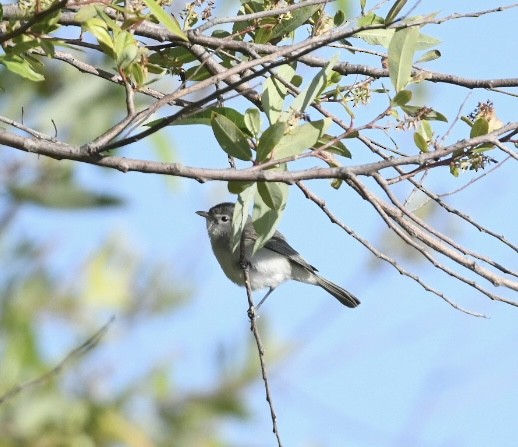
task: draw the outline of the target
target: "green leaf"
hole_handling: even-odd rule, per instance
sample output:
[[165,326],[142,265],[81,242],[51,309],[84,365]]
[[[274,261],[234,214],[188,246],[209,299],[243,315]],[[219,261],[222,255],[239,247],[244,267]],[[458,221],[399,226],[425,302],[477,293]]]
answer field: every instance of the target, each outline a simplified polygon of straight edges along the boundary
[[408,90],[400,90],[392,100],[391,103],[393,105],[399,105],[399,106],[407,104],[412,98],[412,92]]
[[253,184],[253,182],[241,181],[229,181],[227,185],[227,188],[230,193],[235,194],[239,194],[241,193]]
[[403,89],[410,81],[414,54],[416,49],[416,42],[419,31],[418,27],[407,28],[396,30],[388,48],[388,66],[390,78],[397,92]]
[[441,43],[441,40],[437,39],[437,38],[420,33],[417,39],[416,48],[417,51],[425,50],[426,49],[437,45]]
[[394,34],[394,29],[381,29],[377,29],[365,30],[360,32],[356,34],[356,36],[371,45],[380,45],[387,49]]
[[[228,107],[213,107],[206,109],[175,121],[170,124],[171,126],[176,125],[190,125],[199,124],[212,126],[212,117],[213,113],[224,116],[231,120],[242,132],[248,135],[249,131],[245,124],[244,116],[236,110]],[[150,127],[163,121],[163,118],[162,118],[146,123],[146,127]]]
[[292,16],[290,20],[283,21],[277,25],[273,28],[271,33],[270,40],[278,37],[282,37],[290,33],[298,28],[306,22],[320,7],[320,5],[313,5],[299,8],[292,12]]
[[244,117],[244,123],[250,134],[255,137],[260,133],[261,127],[260,111],[256,108],[250,108],[246,110]]
[[258,192],[266,205],[271,209],[278,210],[284,207],[287,199],[288,191],[288,185],[284,183],[278,182],[257,182],[257,188]]
[[121,31],[116,34],[114,40],[114,50],[116,59],[117,69],[124,69],[133,63],[137,59],[138,53],[138,45],[137,41],[132,34],[126,31]]
[[189,68],[185,72],[185,78],[186,80],[199,82],[209,78],[213,75],[203,64],[198,64]]
[[336,14],[334,15],[333,22],[336,27],[341,26],[345,19],[345,15],[343,11],[342,10],[338,10]]
[[108,26],[105,21],[97,17],[89,19],[82,24],[83,29],[91,33],[97,40],[103,49],[109,56],[114,57],[114,43],[112,37],[108,31]]
[[[388,48],[395,32],[395,29],[385,29],[381,28],[379,29],[365,30],[358,33],[355,36],[372,45],[379,45]],[[439,39],[420,33],[417,39],[416,46],[416,51],[424,50],[437,45],[442,42]]]
[[256,183],[251,183],[249,186],[239,193],[234,210],[232,222],[232,251],[236,252],[240,244],[242,232],[249,216],[249,209],[256,192]]
[[122,204],[122,200],[113,195],[88,191],[77,185],[69,183],[67,184],[61,182],[42,185],[41,183],[35,182],[34,184],[18,187],[9,187],[9,195],[18,202],[30,203],[48,208],[65,209],[80,209],[113,206],[118,206]]
[[479,137],[477,136],[486,135],[489,131],[489,123],[486,119],[481,117],[481,118],[476,119],[471,129],[470,134],[470,138]]
[[385,19],[385,23],[389,24],[393,22],[394,21],[401,10],[405,5],[407,2],[407,0],[396,0],[394,4],[389,11]]
[[36,71],[36,67],[27,60],[19,55],[13,54],[9,54],[0,56],[0,63],[4,65],[8,70],[31,81],[39,82],[45,80],[44,76]]
[[415,117],[419,115],[422,120],[426,120],[433,121],[433,120],[438,121],[448,122],[447,117],[441,113],[431,109],[428,109],[425,114],[424,111],[425,107],[421,106],[415,106],[406,104],[400,106],[402,110],[410,116]]
[[441,55],[440,51],[438,50],[430,50],[420,57],[416,62],[417,63],[427,62],[430,61],[438,59]]
[[[281,115],[285,98],[287,93],[287,87],[273,76],[267,79],[264,85],[264,91],[261,98],[263,108],[269,120],[270,124],[272,124],[278,121]],[[289,83],[295,74],[295,70],[289,65],[282,65],[276,72],[276,76],[285,81]]]
[[339,59],[338,54],[331,58],[312,80],[309,86],[301,92],[294,100],[291,106],[292,111],[304,112],[307,107],[314,101],[316,97],[320,95],[329,82],[333,72],[332,69],[337,63]]
[[167,13],[155,0],[143,0],[157,20],[167,28],[170,32],[183,40],[188,41],[188,39],[175,18]]
[[283,137],[285,132],[287,128],[287,124],[284,122],[277,122],[265,130],[261,136],[258,143],[257,150],[257,160],[261,162],[266,160],[272,151]]
[[314,146],[325,132],[332,122],[330,118],[324,118],[326,119],[310,122],[293,128],[290,133],[284,135],[276,146],[273,152],[275,160],[300,154],[305,150]]
[[[352,156],[350,152],[347,148],[341,141],[337,141],[327,148],[326,151],[337,154],[343,156],[347,158],[351,158]],[[313,148],[317,149],[335,138],[330,135],[325,134],[321,136],[317,142],[313,146]]]
[[378,25],[383,24],[385,23],[383,18],[379,16],[378,16],[373,12],[370,13],[361,17],[357,20],[357,23],[359,27],[367,27],[373,25]]
[[413,136],[414,140],[415,143],[419,150],[424,153],[428,152],[428,144],[426,140],[422,135],[417,132],[415,132]]
[[420,133],[428,140],[431,140],[433,136],[433,130],[429,121],[427,120],[422,120],[421,123],[421,129]]
[[255,198],[252,218],[254,227],[257,232],[257,239],[252,250],[254,255],[274,234],[282,216],[284,210],[284,206],[280,209],[273,209],[266,205],[259,194],[255,194]]
[[252,153],[249,144],[245,135],[231,120],[224,116],[216,113],[213,113],[211,121],[212,129],[218,142],[224,151],[229,155],[245,161],[252,160]]

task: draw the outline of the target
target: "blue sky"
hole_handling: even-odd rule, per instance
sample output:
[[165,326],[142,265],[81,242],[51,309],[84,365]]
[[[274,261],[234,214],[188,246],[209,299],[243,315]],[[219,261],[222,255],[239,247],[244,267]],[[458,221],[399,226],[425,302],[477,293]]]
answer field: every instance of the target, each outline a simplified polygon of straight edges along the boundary
[[[464,315],[373,258],[362,246],[330,223],[318,208],[292,187],[289,204],[280,228],[290,241],[324,275],[353,292],[363,303],[355,310],[344,308],[318,288],[296,283],[281,285],[261,309],[266,355],[270,360],[270,376],[281,436],[286,446],[410,447],[515,446],[518,442],[518,401],[517,308],[492,302],[420,261],[404,260],[405,266],[426,278],[464,307],[487,314],[488,320]],[[218,343],[243,349],[249,338],[245,292],[225,279],[210,250],[203,220],[193,212],[231,198],[223,184],[178,180],[164,189],[164,178],[149,175],[99,172],[99,167],[81,166],[80,179],[91,187],[118,192],[130,200],[127,207],[109,212],[52,213],[32,208],[24,211],[20,229],[37,239],[58,241],[53,261],[57,269],[66,268],[91,251],[112,231],[128,239],[136,253],[169,262],[181,278],[194,285],[194,301],[177,313],[151,322],[139,322],[132,339],[116,345],[120,357],[138,352],[135,369],[117,374],[112,385],[121,386],[133,376],[145,374],[174,351],[181,359],[176,380],[185,387],[209,387],[214,377],[213,350]],[[497,14],[427,27],[425,32],[441,39],[442,58],[425,66],[432,70],[474,78],[515,77],[518,70],[516,48],[518,9]],[[516,176],[512,160],[487,177],[447,201],[516,243]],[[363,200],[345,188],[334,192],[325,181],[308,183],[349,226],[379,247],[387,234],[384,226]],[[226,167],[226,157],[219,150],[209,128],[168,128],[167,132],[180,163]],[[247,391],[247,401],[255,415],[248,425],[226,423],[224,431],[236,445],[255,446],[274,445],[262,384],[258,382]],[[449,229],[456,240],[496,256],[503,263],[517,268],[516,253],[500,249],[485,236],[467,229],[461,222],[447,219],[436,223]],[[427,104],[452,117],[469,92],[456,87],[429,85],[422,93]],[[480,102],[492,98],[502,122],[516,121],[516,99],[478,90],[467,99],[466,115]],[[416,11],[440,11],[441,15],[498,6],[499,2],[475,1],[422,1]],[[431,176],[429,186],[445,192],[465,183],[474,175],[468,172],[456,180],[444,173]],[[127,156],[153,156],[151,148],[143,144],[126,149]],[[158,332],[163,337],[161,345],[150,353],[149,345]],[[452,133],[451,142],[466,135],[461,122]],[[59,353],[59,344],[49,350]]]

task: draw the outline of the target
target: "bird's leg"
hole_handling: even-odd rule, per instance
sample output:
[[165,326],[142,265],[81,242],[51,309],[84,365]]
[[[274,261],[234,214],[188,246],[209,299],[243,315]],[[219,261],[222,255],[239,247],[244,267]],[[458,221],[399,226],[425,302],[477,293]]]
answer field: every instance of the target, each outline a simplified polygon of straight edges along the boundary
[[274,290],[273,286],[272,288],[271,286],[270,289],[268,291],[255,308],[257,311],[262,304],[267,298]]

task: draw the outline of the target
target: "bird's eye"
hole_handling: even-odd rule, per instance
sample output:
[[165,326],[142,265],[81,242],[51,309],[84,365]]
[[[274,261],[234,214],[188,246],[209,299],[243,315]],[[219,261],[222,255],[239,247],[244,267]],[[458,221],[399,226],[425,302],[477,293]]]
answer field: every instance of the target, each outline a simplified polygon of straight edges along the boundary
[[230,220],[228,216],[222,216],[221,219],[222,222],[228,222]]

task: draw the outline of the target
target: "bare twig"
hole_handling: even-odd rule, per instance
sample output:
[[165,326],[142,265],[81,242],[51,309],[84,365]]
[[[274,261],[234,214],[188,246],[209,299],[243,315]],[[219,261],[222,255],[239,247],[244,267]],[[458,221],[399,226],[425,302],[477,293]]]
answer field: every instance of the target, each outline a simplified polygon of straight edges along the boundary
[[250,321],[252,331],[257,348],[261,371],[262,379],[264,384],[266,399],[268,403],[272,422],[272,426],[273,432],[276,438],[278,447],[282,447],[282,444],[277,423],[277,417],[274,408],[273,400],[271,395],[265,360],[264,357],[264,349],[260,337],[257,321],[256,307],[254,305],[253,301],[249,275],[249,262],[246,258],[245,245],[242,237],[240,247],[240,260],[243,273],[249,308],[247,313]]
[[2,395],[0,397],[0,405],[12,398],[21,392],[48,382],[49,381],[60,374],[70,363],[82,357],[96,347],[107,331],[110,324],[114,321],[114,317],[111,317],[107,323],[106,323],[83,343],[71,351],[54,367],[40,376],[21,384],[15,386]]
[[375,256],[391,265],[398,273],[411,279],[421,286],[425,290],[434,294],[442,299],[454,308],[472,316],[481,317],[486,317],[485,315],[463,308],[438,290],[430,286],[426,283],[417,275],[408,271],[398,264],[396,260],[388,256],[376,248],[368,241],[360,236],[341,221],[327,208],[325,201],[318,197],[301,182],[297,182],[297,185],[308,199],[315,203],[326,215],[332,223],[336,224],[371,252]]

